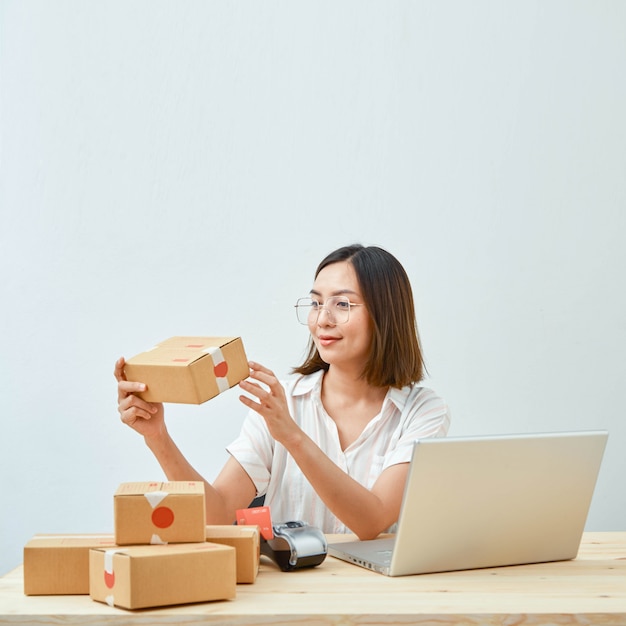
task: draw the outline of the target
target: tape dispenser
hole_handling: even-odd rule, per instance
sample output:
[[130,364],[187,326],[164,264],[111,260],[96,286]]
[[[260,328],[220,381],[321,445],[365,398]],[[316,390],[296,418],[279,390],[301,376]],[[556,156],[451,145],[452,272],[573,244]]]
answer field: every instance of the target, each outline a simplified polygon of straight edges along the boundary
[[261,544],[261,552],[275,562],[282,571],[286,571],[317,566],[323,562],[327,554],[327,543],[324,534],[317,528],[309,525],[303,521],[290,521],[273,525],[274,538],[268,540],[262,539]]

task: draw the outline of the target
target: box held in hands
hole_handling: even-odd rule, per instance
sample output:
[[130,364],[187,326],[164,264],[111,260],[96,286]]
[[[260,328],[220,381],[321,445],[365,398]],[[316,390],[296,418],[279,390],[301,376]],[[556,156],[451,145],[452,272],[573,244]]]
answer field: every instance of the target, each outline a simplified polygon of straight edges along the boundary
[[200,404],[231,388],[249,376],[249,367],[242,340],[238,337],[173,337],[160,343],[151,349],[129,359],[124,367],[127,380],[144,383],[147,387],[146,391],[138,394],[142,399],[151,402],[159,402]]
[[92,599],[126,609],[133,609],[230,599],[236,596],[236,574],[235,549],[230,546],[204,542],[200,543],[121,547],[110,549],[92,549],[89,554],[90,582],[89,592]]
[[115,542],[119,545],[181,543],[186,542],[200,542],[205,540],[205,523],[206,517],[204,484],[199,481],[174,481],[172,482],[137,482],[121,483],[114,495],[114,520]]

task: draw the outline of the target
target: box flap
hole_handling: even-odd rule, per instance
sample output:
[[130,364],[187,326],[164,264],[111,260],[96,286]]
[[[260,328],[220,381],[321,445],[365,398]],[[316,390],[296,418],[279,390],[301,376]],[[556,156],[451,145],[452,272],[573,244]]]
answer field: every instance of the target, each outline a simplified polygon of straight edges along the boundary
[[116,546],[109,548],[104,547],[92,548],[92,550],[102,552],[111,556],[119,555],[128,557],[139,558],[151,558],[157,556],[177,554],[186,554],[192,552],[212,550],[223,551],[235,550],[232,547],[221,544],[205,542],[194,542],[192,543],[175,543],[163,545],[146,545],[124,546]]
[[28,548],[68,547],[89,547],[99,545],[107,546],[114,544],[114,538],[112,534],[86,534],[82,535],[74,534],[52,534],[48,535],[38,534],[32,537],[24,546]]
[[234,341],[238,337],[173,337],[158,343],[154,347],[127,360],[128,364],[145,364],[166,365],[174,367],[186,367],[190,364],[210,354],[212,349],[221,348]]
[[135,496],[158,492],[164,492],[168,494],[195,495],[204,493],[204,484],[199,481],[173,481],[169,482],[129,482],[120,484],[114,496]]
[[230,538],[248,537],[256,535],[260,533],[259,527],[255,525],[207,525],[205,531],[207,539]]

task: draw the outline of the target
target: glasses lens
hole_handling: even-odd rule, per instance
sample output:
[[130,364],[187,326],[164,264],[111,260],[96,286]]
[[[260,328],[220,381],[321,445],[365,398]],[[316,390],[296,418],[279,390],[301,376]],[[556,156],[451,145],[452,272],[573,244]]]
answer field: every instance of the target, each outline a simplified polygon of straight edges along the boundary
[[348,322],[350,310],[350,300],[345,296],[335,296],[327,299],[325,304],[321,305],[318,301],[310,298],[300,298],[295,305],[297,317],[299,323],[306,325],[317,320],[322,310],[325,310],[330,322],[334,324],[342,324]]
[[336,296],[328,299],[325,306],[328,313],[331,316],[333,323],[338,324],[346,323],[349,319],[350,305],[349,299],[345,296]]
[[308,325],[309,318],[313,310],[314,304],[311,298],[300,298],[297,302],[295,306],[297,317],[299,323],[304,325]]

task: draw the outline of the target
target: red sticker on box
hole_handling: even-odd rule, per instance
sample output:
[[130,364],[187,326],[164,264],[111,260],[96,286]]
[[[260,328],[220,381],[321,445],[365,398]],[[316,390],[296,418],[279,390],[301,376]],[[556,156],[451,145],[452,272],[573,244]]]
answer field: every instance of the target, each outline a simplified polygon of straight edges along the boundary
[[115,584],[115,575],[113,565],[113,558],[117,551],[119,550],[114,549],[110,550],[106,550],[104,553],[104,573],[103,571],[104,582],[107,588],[112,589]]
[[159,528],[167,528],[173,524],[174,518],[174,514],[172,510],[168,507],[156,507],[152,514],[152,520],[153,524]]
[[226,378],[226,377],[228,373],[228,363],[225,361],[222,362],[217,364],[214,368],[214,373],[217,378]]
[[107,588],[111,589],[114,587],[115,583],[115,576],[114,572],[110,572],[104,571],[104,582]]
[[237,524],[244,525],[254,525],[259,526],[261,535],[267,540],[274,538],[270,509],[267,505],[260,507],[255,507],[244,509],[240,509],[236,511],[236,518]]
[[204,351],[209,354],[213,363],[213,371],[216,378],[216,382],[220,393],[230,389],[230,384],[227,378],[228,369],[228,365],[220,348],[218,347],[210,347]]

